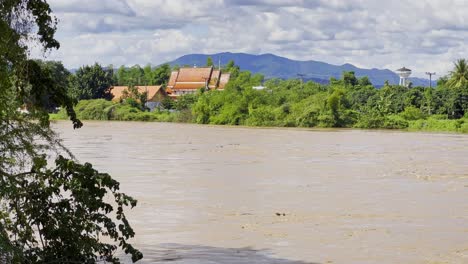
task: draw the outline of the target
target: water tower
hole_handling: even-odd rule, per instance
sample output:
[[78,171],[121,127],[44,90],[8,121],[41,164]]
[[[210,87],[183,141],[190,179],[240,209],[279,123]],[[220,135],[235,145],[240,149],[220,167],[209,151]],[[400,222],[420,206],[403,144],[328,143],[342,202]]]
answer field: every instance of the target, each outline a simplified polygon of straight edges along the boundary
[[409,81],[408,83],[407,78],[411,75],[412,71],[409,69],[404,67],[397,70],[396,71],[397,73],[400,77],[399,85],[407,87],[409,85]]

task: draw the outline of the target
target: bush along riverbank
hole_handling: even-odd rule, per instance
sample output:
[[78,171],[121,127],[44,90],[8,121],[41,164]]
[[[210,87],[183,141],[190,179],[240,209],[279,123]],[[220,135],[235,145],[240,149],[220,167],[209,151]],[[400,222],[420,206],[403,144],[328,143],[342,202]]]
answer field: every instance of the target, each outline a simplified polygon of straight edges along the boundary
[[[186,111],[158,111],[158,110],[151,112],[147,111],[128,102],[117,103],[103,99],[95,99],[91,100],[81,100],[75,107],[75,111],[81,120],[105,120],[128,121],[148,121],[171,122],[191,122],[191,113],[189,120],[185,120],[183,117]],[[55,114],[50,114],[50,120],[61,120],[68,119],[65,110],[61,110]]]

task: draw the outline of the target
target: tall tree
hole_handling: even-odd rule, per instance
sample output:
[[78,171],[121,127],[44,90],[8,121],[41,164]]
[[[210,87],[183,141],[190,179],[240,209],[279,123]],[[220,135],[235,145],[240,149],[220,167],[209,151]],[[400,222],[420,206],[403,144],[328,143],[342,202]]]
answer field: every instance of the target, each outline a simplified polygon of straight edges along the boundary
[[123,64],[122,66],[120,66],[116,73],[117,77],[117,84],[120,85],[127,85],[127,78],[128,73],[127,70]]
[[206,66],[210,67],[214,65],[213,62],[212,58],[210,57],[212,56],[209,56],[207,57]]
[[[50,73],[50,77],[54,80],[52,81],[58,85],[56,86],[68,88],[69,84],[70,73],[64,66],[60,61],[48,61],[36,60],[41,69],[45,73]],[[42,104],[50,111],[54,111],[59,105],[52,102],[50,94],[43,94],[41,100],[43,101]]]
[[98,98],[111,99],[111,96],[109,88],[114,84],[113,69],[107,68],[103,68],[100,64],[96,63],[91,66],[84,66],[79,68],[71,80],[71,92],[74,96],[76,98],[80,100],[85,99],[96,99]]
[[230,70],[235,67],[235,62],[233,60],[229,60],[225,67],[226,72],[227,71],[231,71]]
[[343,82],[346,87],[354,86],[358,84],[358,80],[355,76],[355,72],[353,71],[344,71],[342,74],[342,78]]
[[[118,263],[114,255],[118,247],[131,256],[135,262],[143,256],[126,241],[134,235],[123,210],[124,207],[137,205],[135,200],[119,191],[119,184],[108,175],[98,172],[92,168],[91,164],[79,164],[71,158],[59,156],[57,151],[72,156],[61,144],[57,136],[49,125],[47,105],[43,101],[44,96],[49,97],[49,102],[65,107],[75,129],[82,126],[73,109],[73,100],[69,97],[66,88],[54,77],[55,69],[43,67],[36,61],[27,59],[30,41],[36,39],[38,44],[46,50],[59,48],[59,43],[55,40],[56,22],[46,1],[42,0],[1,0],[0,5],[0,197],[0,262],[23,263],[94,263],[100,260]],[[56,156],[55,165],[48,164],[45,153]],[[19,107],[27,107],[28,113],[19,112]],[[113,198],[112,204],[105,202],[104,197]],[[102,242],[102,238],[118,243],[119,247],[111,242]],[[114,211],[115,219],[109,216]]]
[[162,85],[167,83],[169,79],[171,71],[170,65],[166,63],[167,64],[162,64],[162,65],[154,69],[153,74],[153,78],[152,83],[155,85]]
[[140,85],[143,83],[144,75],[144,70],[137,64],[136,64],[129,69],[128,74],[128,78],[126,86],[127,85]]
[[372,86],[372,84],[367,76],[365,76],[361,77],[358,81],[358,83],[361,87],[368,86]]
[[236,63],[232,60],[231,60],[226,64],[225,69],[225,71],[230,73],[231,75],[231,79],[235,79],[240,73],[240,67],[234,64]]
[[468,61],[465,59],[458,59],[454,64],[454,69],[455,70],[451,71],[450,76],[447,82],[447,85],[452,88],[463,88],[468,86]]
[[147,64],[143,69],[144,74],[143,79],[143,83],[142,81],[141,85],[152,85],[154,84],[153,79],[153,73],[152,68],[150,64]]

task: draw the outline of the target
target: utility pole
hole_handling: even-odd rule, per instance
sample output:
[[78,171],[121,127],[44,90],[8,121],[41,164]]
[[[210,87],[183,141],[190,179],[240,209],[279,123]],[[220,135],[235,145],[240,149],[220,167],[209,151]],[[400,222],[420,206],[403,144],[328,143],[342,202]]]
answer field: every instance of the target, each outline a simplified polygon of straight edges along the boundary
[[304,74],[298,74],[296,75],[300,78],[301,84],[301,90],[303,87],[303,77],[306,75]]
[[427,72],[424,74],[429,75],[430,81],[430,88],[432,88],[432,75],[436,75],[436,72]]

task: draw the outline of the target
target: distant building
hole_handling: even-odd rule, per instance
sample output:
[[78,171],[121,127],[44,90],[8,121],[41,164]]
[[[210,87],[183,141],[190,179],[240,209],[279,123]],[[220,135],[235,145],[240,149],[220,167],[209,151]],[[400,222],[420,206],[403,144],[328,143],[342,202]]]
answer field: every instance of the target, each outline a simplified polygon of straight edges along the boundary
[[218,69],[213,68],[215,67],[203,67],[197,68],[181,68],[176,71],[172,71],[170,77],[166,90],[167,94],[172,98],[177,99],[180,95],[195,93],[199,88],[203,88],[211,90],[223,90],[230,78],[230,73],[223,73]]
[[255,90],[262,90],[266,88],[265,86],[253,86],[252,88]]
[[408,79],[412,72],[411,70],[405,67],[399,68],[401,69],[396,70],[397,73],[400,77],[399,85],[402,86],[408,87],[409,85]]
[[[147,101],[146,106],[151,110],[152,110],[157,107],[159,107],[163,99],[167,97],[167,95],[162,86],[135,86],[135,88],[137,88],[139,93],[142,93],[147,92]],[[110,88],[110,92],[113,96],[112,101],[119,101],[123,99],[124,95],[124,91],[128,91],[129,86],[113,86]]]

